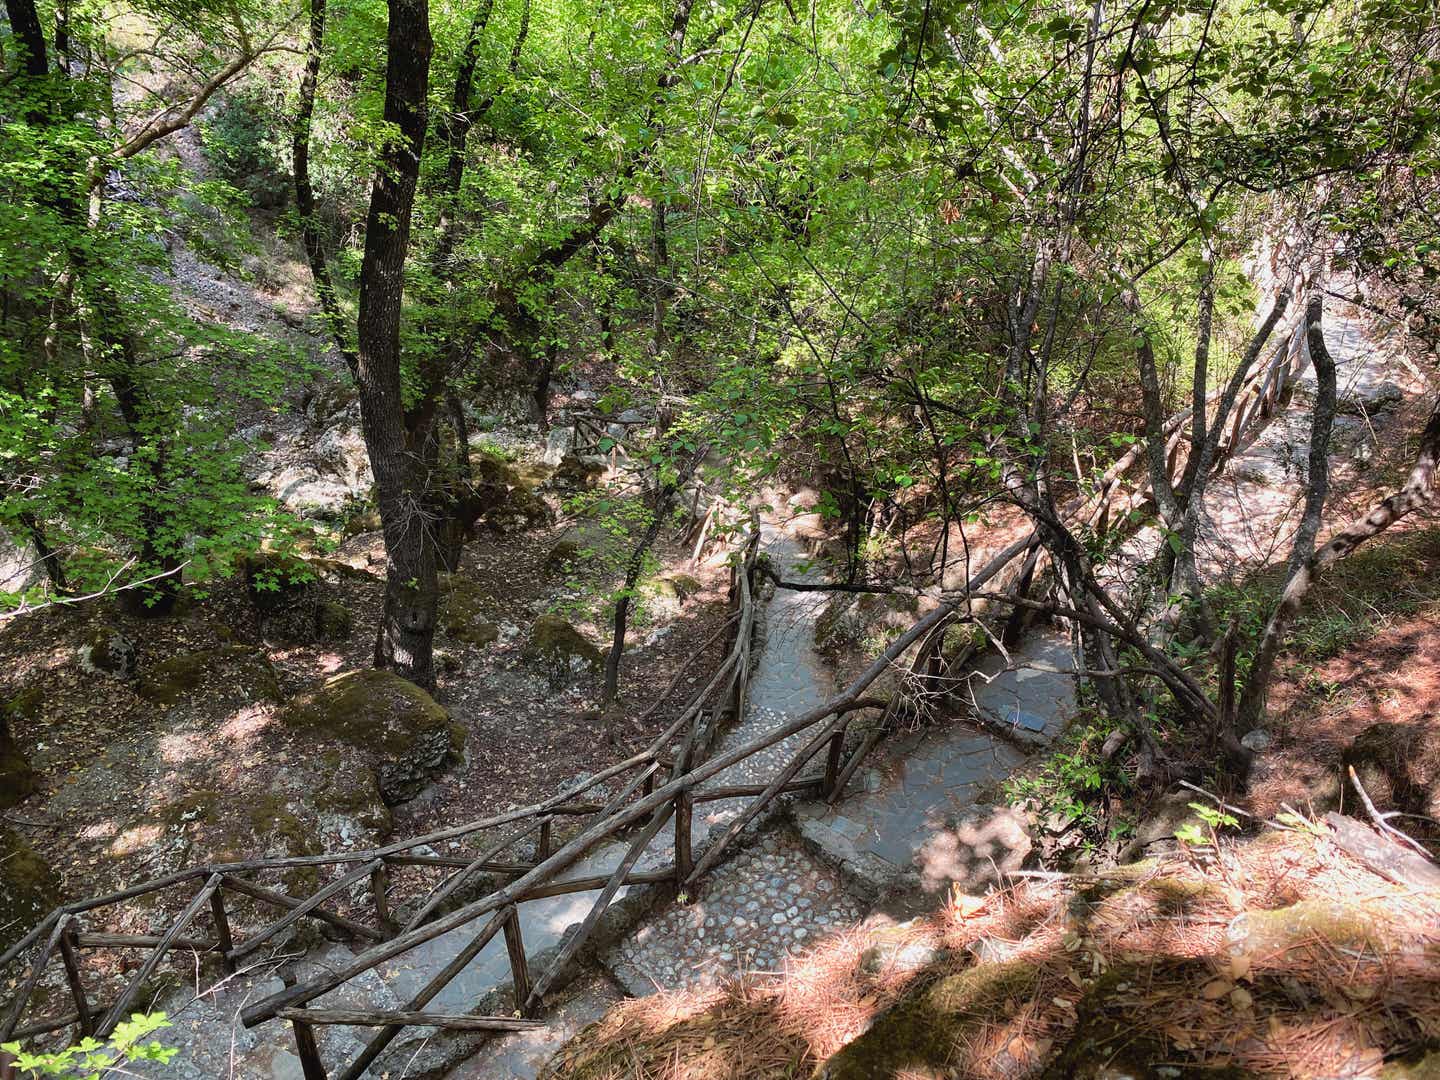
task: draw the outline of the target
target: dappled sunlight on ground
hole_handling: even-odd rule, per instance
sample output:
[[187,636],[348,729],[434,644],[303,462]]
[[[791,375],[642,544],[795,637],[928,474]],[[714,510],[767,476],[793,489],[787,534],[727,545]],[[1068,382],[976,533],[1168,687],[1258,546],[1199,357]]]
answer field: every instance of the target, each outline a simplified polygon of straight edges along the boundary
[[924,841],[915,857],[925,892],[935,892],[955,881],[970,881],[992,874],[998,879],[1001,870],[1017,869],[1030,849],[1029,839],[1022,825],[1012,813],[996,812],[985,816],[967,818],[950,827],[936,822],[936,830]]
[[956,895],[932,916],[903,925],[875,923],[833,934],[790,960],[782,977],[626,1002],[568,1047],[551,1076],[584,1079],[696,1080],[709,1076],[783,1077],[806,1073],[824,1061],[834,1079],[924,1076],[1004,1077],[1089,1075],[1086,1064],[1104,1060],[1148,1076],[1151,1066],[1234,1068],[1245,1076],[1372,1076],[1380,1063],[1440,1036],[1440,897],[1394,886],[1348,858],[1322,836],[1301,830],[1222,846],[1221,850],[1072,877],[1028,880],[982,898]]

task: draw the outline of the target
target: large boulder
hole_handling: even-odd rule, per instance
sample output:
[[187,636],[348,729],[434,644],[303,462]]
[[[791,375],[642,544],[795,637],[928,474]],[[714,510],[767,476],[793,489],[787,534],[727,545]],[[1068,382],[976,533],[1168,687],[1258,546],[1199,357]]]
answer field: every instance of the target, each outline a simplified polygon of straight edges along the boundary
[[519,486],[510,489],[506,498],[484,515],[484,522],[502,536],[549,526],[555,521],[554,513],[543,497],[527,486]]
[[328,743],[338,742],[366,752],[378,775],[380,795],[388,806],[413,799],[427,784],[461,758],[464,739],[463,729],[451,721],[449,713],[421,688],[386,670],[361,670],[339,675],[290,703],[280,715],[284,729],[305,739],[315,739],[317,752]]
[[574,444],[574,429],[568,426],[558,426],[551,428],[547,437],[546,448],[542,459],[546,465],[557,466],[572,452]]
[[38,554],[33,545],[19,542],[5,530],[0,530],[0,592],[11,593],[20,593],[39,583],[43,576]]
[[539,665],[546,675],[552,687],[558,688],[585,671],[598,672],[602,666],[603,656],[600,650],[572,625],[556,615],[543,615],[536,620],[532,627],[530,638],[522,653],[523,658]]
[[38,688],[23,692],[0,706],[0,809],[5,809],[16,805],[35,792],[38,787],[38,777],[13,737],[13,726],[16,721],[33,720],[38,714],[41,701]]
[[248,596],[260,617],[260,629],[266,638],[293,644],[343,641],[350,636],[353,626],[351,614],[342,604],[325,596],[324,576],[341,565],[327,560],[308,560],[292,555],[273,552],[258,552],[245,557],[240,564]]
[[26,841],[11,829],[0,827],[0,951],[5,950],[19,940],[44,918],[61,900],[59,882],[52,870],[35,852]]
[[1358,386],[1341,395],[1336,405],[1338,413],[1359,416],[1369,416],[1395,409],[1404,399],[1404,391],[1398,384],[1389,380],[1384,380],[1377,383]]

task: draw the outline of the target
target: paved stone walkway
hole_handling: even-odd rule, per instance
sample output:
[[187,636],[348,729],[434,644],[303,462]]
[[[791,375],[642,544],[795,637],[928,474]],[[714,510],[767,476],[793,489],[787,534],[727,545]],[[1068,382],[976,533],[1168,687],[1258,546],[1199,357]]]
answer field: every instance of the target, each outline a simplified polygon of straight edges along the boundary
[[[1205,507],[1208,520],[1196,548],[1203,574],[1217,580],[1240,578],[1258,565],[1287,558],[1299,520],[1307,477],[1311,422],[1310,410],[1317,380],[1311,366],[1297,378],[1292,406],[1284,409],[1209,483]],[[1376,433],[1393,421],[1393,410],[1404,395],[1424,388],[1399,349],[1377,335],[1363,315],[1346,303],[1327,304],[1323,325],[1327,350],[1336,364],[1338,410],[1331,436],[1330,463],[1333,478],[1336,473],[1363,472],[1376,446]],[[1337,282],[1337,292],[1349,286]]]
[[673,902],[631,935],[605,953],[602,961],[631,996],[641,996],[663,989],[707,987],[738,973],[779,971],[787,955],[805,947],[827,933],[857,921],[865,911],[862,903],[848,892],[841,877],[833,869],[804,850],[788,830],[775,830],[704,878],[698,894],[687,903]]

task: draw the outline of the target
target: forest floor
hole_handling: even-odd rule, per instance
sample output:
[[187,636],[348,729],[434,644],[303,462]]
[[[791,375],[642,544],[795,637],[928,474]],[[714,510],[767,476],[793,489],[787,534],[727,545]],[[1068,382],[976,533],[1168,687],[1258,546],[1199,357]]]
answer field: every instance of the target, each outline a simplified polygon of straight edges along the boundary
[[[632,538],[567,516],[564,493],[545,489],[544,434],[532,426],[490,418],[500,429],[471,438],[479,455],[505,460],[549,509],[550,521],[484,530],[468,548],[442,602],[457,605],[456,635],[437,634],[437,699],[464,729],[464,758],[414,800],[394,807],[348,805],[342,779],[321,799],[312,798],[314,742],[282,729],[283,706],[338,674],[370,667],[384,588],[384,552],[379,532],[362,532],[369,478],[343,365],[319,328],[307,269],[268,222],[256,219],[248,253],[222,243],[207,257],[174,235],[170,284],[190,314],[254,336],[262,347],[290,357],[310,376],[272,406],[243,402],[238,433],[252,447],[245,467],[258,485],[301,514],[315,513],[340,546],[325,552],[319,595],[349,612],[349,632],[299,644],[270,632],[238,574],[212,582],[174,617],[147,620],[126,615],[114,598],[46,609],[0,624],[0,702],[12,709],[14,736],[36,773],[37,791],[0,818],[41,855],[66,899],[98,894],[193,863],[268,850],[296,854],[324,846],[364,846],[529,804],[645,745],[671,721],[724,643],[711,640],[725,619],[728,567],[714,560],[691,564],[691,549],[662,534],[646,577],[693,577],[699,590],[636,605],[621,671],[620,700],[634,717],[687,664],[692,674],[641,726],[627,720],[600,728],[598,672],[580,669],[555,686],[523,654],[537,616],[557,611],[602,650],[611,633],[599,620]],[[79,657],[87,642],[116,631],[134,645],[135,677],[116,679],[87,669]],[[187,685],[161,702],[147,694],[146,680],[184,657],[202,659]],[[198,133],[188,128],[173,143],[187,174],[203,179],[208,171]],[[581,365],[566,386],[607,378],[608,372]],[[562,542],[580,547],[582,556],[558,567],[553,556]],[[320,820],[290,812],[301,802],[317,804]],[[146,913],[157,923],[182,897]],[[572,403],[560,389],[556,412]]]

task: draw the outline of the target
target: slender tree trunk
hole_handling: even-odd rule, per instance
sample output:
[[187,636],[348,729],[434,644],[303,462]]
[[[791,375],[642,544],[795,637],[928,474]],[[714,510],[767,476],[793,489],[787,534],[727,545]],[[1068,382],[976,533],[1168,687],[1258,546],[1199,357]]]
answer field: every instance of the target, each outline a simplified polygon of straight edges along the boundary
[[1329,488],[1329,449],[1336,407],[1336,368],[1325,343],[1323,332],[1323,287],[1319,281],[1312,288],[1306,308],[1307,343],[1317,382],[1317,391],[1313,411],[1307,473],[1307,493],[1289,564],[1289,570],[1292,575],[1307,561],[1313,552]]
[[49,545],[42,523],[31,511],[23,511],[17,516],[38,555],[42,566],[55,591],[63,595],[71,591],[61,558],[56,550]]
[[384,609],[376,641],[375,662],[426,688],[434,687],[433,644],[438,594],[438,527],[428,511],[433,439],[414,446],[407,427],[401,384],[400,328],[405,265],[413,205],[426,129],[426,100],[432,43],[427,0],[389,0],[384,118],[399,134],[384,148],[372,186],[360,283],[356,380],[360,391],[362,429],[375,479],[387,554],[387,576]]
[[666,349],[666,323],[670,290],[667,218],[667,209],[663,196],[656,196],[652,214],[652,236],[655,280],[654,287],[652,323],[652,346],[654,354],[659,357]]
[[656,488],[653,517],[640,541],[632,551],[620,596],[617,602],[613,625],[612,643],[605,662],[601,704],[602,710],[610,705],[618,696],[618,681],[631,600],[643,569],[645,557],[657,538],[674,496],[688,483],[708,451],[708,447],[702,445],[681,468],[674,480]]
[[6,11],[13,35],[20,44],[23,52],[25,74],[32,78],[44,78],[48,72],[47,48],[42,26],[34,0],[5,0]]
[[1343,528],[1306,560],[1289,579],[1266,627],[1241,696],[1238,712],[1242,726],[1253,726],[1262,715],[1270,679],[1286,632],[1300,610],[1306,594],[1324,569],[1343,558],[1411,512],[1432,503],[1435,471],[1440,460],[1440,401],[1437,402],[1422,434],[1416,462],[1405,484],[1400,490],[1383,500],[1362,518]]
[[326,0],[311,0],[309,32],[305,66],[300,83],[297,110],[292,137],[293,174],[297,209],[304,248],[311,271],[322,316],[328,331],[352,373],[357,369],[358,359],[350,341],[329,270],[320,229],[315,212],[315,199],[309,168],[310,139],[318,78],[322,60],[326,18]]

